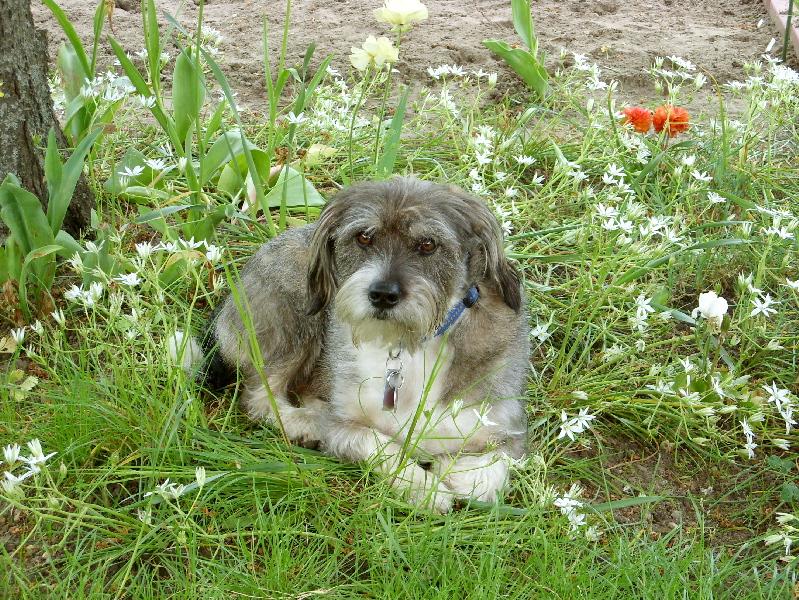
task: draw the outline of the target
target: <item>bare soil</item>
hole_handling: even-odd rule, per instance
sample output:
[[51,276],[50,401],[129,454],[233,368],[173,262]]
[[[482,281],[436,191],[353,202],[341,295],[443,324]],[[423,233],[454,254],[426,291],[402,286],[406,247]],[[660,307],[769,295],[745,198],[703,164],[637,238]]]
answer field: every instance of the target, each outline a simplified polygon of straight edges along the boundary
[[[590,3],[579,0],[543,0],[532,3],[539,41],[553,67],[562,49],[587,55],[603,67],[603,77],[619,79],[623,97],[634,102],[649,100],[655,93],[644,71],[656,56],[678,55],[693,61],[705,74],[721,83],[743,77],[743,64],[762,55],[773,36],[779,37],[760,0],[598,0]],[[427,0],[430,19],[414,28],[403,40],[399,69],[406,81],[418,83],[429,80],[426,68],[444,63],[461,65],[468,69],[498,70],[503,78],[512,76],[482,45],[482,39],[495,38],[519,42],[512,25],[509,0]],[[264,20],[268,25],[273,48],[269,59],[274,64],[284,20],[285,2],[257,0],[208,0],[205,10],[205,23],[223,33],[222,63],[241,100],[255,110],[265,106],[262,36]],[[381,4],[378,0],[294,0],[291,9],[289,48],[290,65],[299,62],[308,44],[317,43],[317,61],[330,52],[334,55],[333,65],[346,70],[351,46],[359,46],[368,34],[388,35],[385,26],[374,21],[372,10]],[[143,47],[139,0],[118,0],[113,16],[113,34],[131,54]],[[59,0],[83,40],[90,40],[95,2],[91,0]],[[158,9],[171,14],[188,29],[193,29],[198,10],[192,0],[157,0]],[[47,8],[37,2],[31,3],[35,21],[49,33],[51,58],[65,37]],[[100,46],[105,57],[110,57],[110,47],[105,39]]]

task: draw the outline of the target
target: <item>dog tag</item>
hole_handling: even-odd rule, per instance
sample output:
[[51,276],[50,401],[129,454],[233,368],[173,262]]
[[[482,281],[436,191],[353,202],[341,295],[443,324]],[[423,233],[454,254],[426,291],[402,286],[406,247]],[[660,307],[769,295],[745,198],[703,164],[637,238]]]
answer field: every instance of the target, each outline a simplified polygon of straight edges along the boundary
[[398,380],[400,376],[400,372],[397,370],[390,370],[386,372],[383,402],[383,411],[394,411],[396,407],[396,403],[398,398]]

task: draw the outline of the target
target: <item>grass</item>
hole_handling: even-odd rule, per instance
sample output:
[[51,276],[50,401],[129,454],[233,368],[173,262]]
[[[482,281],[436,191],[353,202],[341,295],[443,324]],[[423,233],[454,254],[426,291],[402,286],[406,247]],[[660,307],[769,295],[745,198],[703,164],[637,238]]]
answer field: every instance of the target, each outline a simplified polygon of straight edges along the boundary
[[[574,67],[558,70],[545,103],[534,103],[509,80],[507,93],[490,101],[486,77],[449,75],[410,101],[394,171],[459,184],[492,202],[508,235],[507,251],[523,272],[535,338],[529,394],[530,457],[518,466],[505,504],[465,506],[446,516],[425,515],[399,501],[359,466],[342,464],[313,451],[287,446],[274,428],[247,421],[235,405],[236,389],[218,398],[197,386],[165,352],[165,339],[175,330],[198,330],[236,271],[267,235],[257,204],[247,212],[252,220],[225,218],[213,242],[226,250],[214,265],[197,249],[159,250],[141,259],[134,245],[161,235],[134,220],[140,209],[135,200],[102,188],[128,148],[154,158],[166,135],[131,101],[92,152],[88,173],[98,195],[97,226],[122,272],[138,272],[142,283],[129,287],[105,275],[102,297],[90,308],[63,298],[77,276],[67,262],[59,267],[53,301],[68,315],[64,327],[44,313],[41,335],[28,328],[23,344],[8,354],[0,400],[0,444],[41,440],[45,453],[58,452],[39,473],[0,494],[0,596],[20,598],[372,597],[677,598],[792,598],[797,592],[795,545],[784,552],[786,537],[799,543],[796,531],[776,520],[777,513],[797,514],[797,436],[762,387],[776,383],[796,405],[798,306],[797,230],[799,81],[777,65],[752,65],[749,83],[718,88],[718,114],[693,117],[690,130],[673,139],[633,133],[607,112],[621,107],[616,90],[602,89],[601,74],[579,58]],[[277,133],[255,116],[240,112],[249,140],[274,142],[325,195],[349,181],[371,176],[375,163],[375,114],[382,114],[383,83],[354,73],[345,78],[329,73],[304,105],[307,122],[292,126],[277,118]],[[688,100],[696,72],[680,62],[652,72],[676,105]],[[730,308],[719,331],[691,315],[701,293],[710,290],[729,300]],[[574,530],[552,501],[578,482],[587,524]],[[562,411],[573,417],[582,408],[597,417],[576,440],[560,436]],[[318,208],[284,211],[289,227],[316,218]],[[190,187],[175,170],[167,188],[177,204]],[[210,204],[229,202],[211,180],[202,193]],[[778,302],[768,315],[750,313],[768,292]],[[163,277],[177,256],[190,260],[179,278]],[[742,420],[752,428],[756,447],[749,458]],[[351,116],[365,85],[370,91],[360,115]],[[732,119],[725,110],[733,95],[743,112]],[[203,114],[211,115],[217,104],[209,94]],[[205,468],[204,485],[195,483],[196,467]],[[228,109],[223,125],[236,126]],[[140,198],[144,211],[158,207]]]

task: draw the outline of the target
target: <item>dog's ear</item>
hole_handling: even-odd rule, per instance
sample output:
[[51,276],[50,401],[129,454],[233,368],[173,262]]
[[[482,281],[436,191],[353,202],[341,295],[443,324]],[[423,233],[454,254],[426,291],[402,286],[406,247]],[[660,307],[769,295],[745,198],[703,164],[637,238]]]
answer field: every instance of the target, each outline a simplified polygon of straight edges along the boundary
[[307,304],[306,311],[309,316],[319,313],[332,301],[337,287],[333,233],[340,221],[342,211],[341,204],[334,199],[326,205],[321,214],[310,242],[307,284]]
[[473,237],[478,243],[477,251],[471,258],[469,269],[473,277],[492,281],[498,288],[506,305],[518,313],[522,303],[520,277],[518,272],[511,262],[505,256],[502,230],[496,217],[484,201],[453,186],[449,189],[466,205],[463,214],[467,220]]

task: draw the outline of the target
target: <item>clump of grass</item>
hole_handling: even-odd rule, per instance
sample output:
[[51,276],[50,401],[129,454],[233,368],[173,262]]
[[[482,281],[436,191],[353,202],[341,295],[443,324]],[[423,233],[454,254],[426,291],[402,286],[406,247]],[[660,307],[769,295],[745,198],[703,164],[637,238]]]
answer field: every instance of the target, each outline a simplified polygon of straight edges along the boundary
[[[0,590],[22,597],[187,595],[367,595],[427,597],[433,588],[447,595],[601,597],[714,597],[734,587],[741,597],[786,597],[795,581],[797,435],[795,425],[799,283],[797,243],[799,76],[776,62],[751,65],[748,80],[719,87],[719,114],[693,117],[688,131],[675,138],[635,132],[621,122],[619,93],[596,66],[579,57],[549,80],[550,93],[542,105],[521,92],[488,101],[495,78],[453,66],[431,68],[431,86],[411,102],[399,136],[386,135],[391,93],[385,73],[342,73],[329,66],[302,102],[302,114],[277,106],[266,125],[232,112],[232,90],[225,89],[222,111],[211,92],[198,113],[264,147],[326,194],[354,179],[386,174],[385,144],[393,145],[390,171],[459,184],[492,204],[507,236],[507,252],[524,272],[534,347],[529,397],[531,455],[518,465],[506,505],[472,505],[442,517],[419,514],[394,498],[356,467],[283,443],[278,431],[244,420],[231,395],[213,398],[167,357],[165,341],[175,330],[196,330],[229,279],[270,232],[315,219],[318,209],[306,205],[267,217],[253,192],[228,195],[211,180],[200,189],[181,178],[177,155],[159,156],[173,171],[164,189],[171,199],[200,193],[209,208],[230,205],[208,242],[180,237],[185,216],[161,212],[164,229],[158,233],[135,217],[162,206],[108,192],[98,203],[96,225],[106,236],[56,273],[56,313],[2,345],[14,351],[0,398],[0,442],[21,444],[28,463],[2,463],[11,475],[0,492]],[[118,170],[121,158],[132,150],[153,161],[169,136],[147,122],[146,108],[132,99],[119,109],[116,131],[107,133],[94,150],[89,174],[98,188]],[[626,478],[614,463],[618,446],[633,446],[672,465],[669,478],[702,481],[677,493],[654,478]],[[702,80],[685,60],[656,63],[655,78],[668,77],[669,103],[677,104]],[[657,520],[659,504],[688,506],[683,524]],[[721,316],[703,310],[698,296],[711,290],[728,302]],[[90,261],[100,251],[120,267],[109,276]],[[731,96],[743,100],[744,112],[734,117],[723,110]],[[32,437],[42,441],[44,462],[23,447]],[[95,287],[78,287],[78,276],[88,268]],[[716,542],[728,531],[735,542]]]

